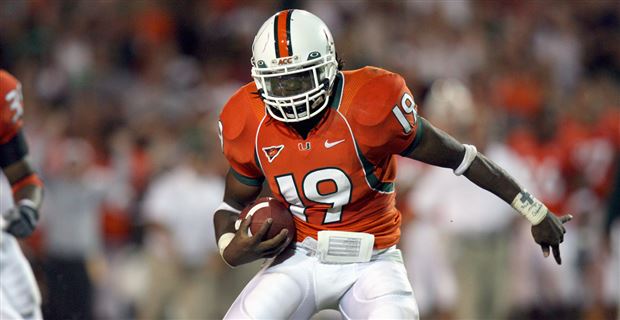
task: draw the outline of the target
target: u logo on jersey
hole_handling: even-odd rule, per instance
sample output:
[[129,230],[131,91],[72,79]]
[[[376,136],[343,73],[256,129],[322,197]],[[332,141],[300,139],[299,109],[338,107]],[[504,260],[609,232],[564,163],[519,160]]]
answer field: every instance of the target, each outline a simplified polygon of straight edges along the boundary
[[298,143],[298,149],[301,151],[307,151],[311,150],[311,146],[310,142],[307,142],[303,143]]
[[262,148],[270,164],[277,156],[278,156],[283,149],[284,147],[284,145],[277,145],[279,146],[274,146],[266,147]]

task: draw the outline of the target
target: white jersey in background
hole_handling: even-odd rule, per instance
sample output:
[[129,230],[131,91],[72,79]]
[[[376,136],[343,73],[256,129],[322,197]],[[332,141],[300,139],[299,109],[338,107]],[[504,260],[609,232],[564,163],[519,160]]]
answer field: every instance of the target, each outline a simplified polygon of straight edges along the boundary
[[[2,230],[0,233],[0,319],[42,319],[41,309],[40,311],[41,297],[32,270],[27,260],[23,254],[15,237],[4,231],[4,223],[0,223]],[[0,213],[4,213],[14,205],[12,197],[11,188],[4,174],[0,173]]]

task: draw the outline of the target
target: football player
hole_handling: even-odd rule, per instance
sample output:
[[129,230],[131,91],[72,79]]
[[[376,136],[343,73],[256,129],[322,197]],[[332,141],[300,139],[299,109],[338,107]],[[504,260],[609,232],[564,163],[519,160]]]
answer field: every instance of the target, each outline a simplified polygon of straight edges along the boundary
[[[534,240],[541,245],[545,257],[552,251],[557,263],[561,263],[559,246],[566,231],[562,224],[571,219],[569,215],[558,218],[500,168],[477,151],[474,146],[462,144],[418,115],[413,95],[400,75],[382,69],[371,67],[348,71],[341,70],[331,32],[319,18],[304,10],[284,10],[270,17],[259,30],[252,46],[251,73],[255,81],[242,87],[232,96],[221,112],[219,126],[223,151],[230,164],[224,201],[214,217],[217,241],[223,258],[229,265],[236,266],[261,258],[276,256],[250,282],[229,309],[226,318],[309,318],[320,309],[338,308],[345,318],[418,318],[418,311],[397,244],[399,240],[401,216],[395,205],[394,183],[396,156],[408,157],[434,165],[452,169],[457,176],[463,175],[477,185],[500,197],[531,221]],[[237,230],[235,224],[239,212],[259,194],[264,182],[276,198],[287,205],[295,220],[297,239],[290,239],[287,229],[270,239],[262,239],[271,224],[268,219],[259,233],[251,236],[247,233],[251,219],[245,219]],[[295,245],[283,252],[291,240]],[[464,215],[468,204],[463,203]]]
[[0,177],[0,220],[1,224],[0,243],[0,319],[38,319],[42,318],[40,307],[41,299],[31,268],[21,251],[16,238],[25,238],[32,234],[35,229],[39,216],[39,209],[42,199],[42,182],[32,168],[27,159],[28,149],[22,129],[22,121],[23,107],[21,86],[20,82],[4,70],[0,70],[0,166],[2,170]]

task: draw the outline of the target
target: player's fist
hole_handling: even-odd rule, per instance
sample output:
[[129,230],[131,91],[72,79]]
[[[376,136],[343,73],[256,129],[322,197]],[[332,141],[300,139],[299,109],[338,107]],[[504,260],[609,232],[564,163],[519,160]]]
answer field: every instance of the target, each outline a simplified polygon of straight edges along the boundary
[[287,229],[282,229],[275,237],[261,241],[268,232],[273,222],[271,218],[265,220],[257,233],[250,235],[249,230],[251,223],[252,215],[248,215],[241,223],[233,239],[223,252],[222,255],[225,261],[232,266],[238,266],[258,259],[274,257],[286,248],[292,239]]
[[565,215],[558,218],[552,212],[548,212],[543,220],[538,224],[532,226],[531,231],[535,241],[537,243],[541,246],[544,256],[548,257],[550,253],[550,247],[553,251],[553,254],[555,259],[558,264],[561,264],[561,260],[559,244],[563,242],[564,236],[566,230],[563,224],[571,220],[573,215]]
[[35,230],[38,218],[38,213],[36,209],[31,206],[24,204],[20,204],[10,209],[3,215],[6,223],[6,231],[18,238],[24,238],[30,236]]

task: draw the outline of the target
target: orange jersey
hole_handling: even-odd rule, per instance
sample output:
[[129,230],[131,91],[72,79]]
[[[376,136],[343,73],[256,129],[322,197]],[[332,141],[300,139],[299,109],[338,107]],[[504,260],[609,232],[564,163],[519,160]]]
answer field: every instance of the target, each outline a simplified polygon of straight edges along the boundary
[[0,70],[0,144],[4,144],[8,142],[18,133],[22,126],[23,103],[23,99],[20,82],[14,77],[4,70]]
[[309,237],[317,238],[317,232],[323,230],[337,230],[372,233],[375,237],[375,248],[386,248],[399,242],[401,215],[395,206],[394,181],[396,174],[396,155],[408,155],[416,146],[421,136],[416,106],[411,93],[401,76],[378,68],[366,67],[358,70],[341,72],[337,75],[331,106],[305,139],[287,124],[270,118],[261,99],[255,94],[256,86],[252,83],[245,85],[226,104],[220,116],[223,150],[231,166],[233,174],[244,184],[260,186],[265,179],[275,197],[287,204],[295,219],[297,230],[297,242]]

